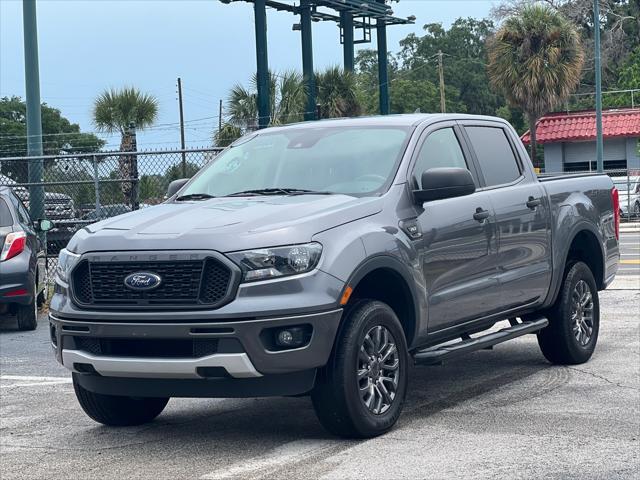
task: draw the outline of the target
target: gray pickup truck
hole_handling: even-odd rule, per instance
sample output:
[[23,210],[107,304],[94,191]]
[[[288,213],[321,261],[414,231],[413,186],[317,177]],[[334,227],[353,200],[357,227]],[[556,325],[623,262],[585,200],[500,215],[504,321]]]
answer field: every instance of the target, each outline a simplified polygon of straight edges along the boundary
[[309,394],[321,423],[333,434],[350,437],[371,437],[390,430],[402,412],[411,364],[435,364],[533,332],[546,359],[555,364],[576,364],[588,361],[595,349],[599,327],[599,294],[613,279],[619,263],[619,208],[612,180],[605,175],[581,175],[538,179],[513,128],[502,119],[464,115],[406,115],[313,122],[262,130],[239,139],[191,179],[172,183],[166,203],[96,223],[79,230],[61,253],[50,311],[51,339],[57,360],[73,372],[73,382],[80,405],[92,419],[111,426],[147,423],[159,415],[171,397],[248,397]]

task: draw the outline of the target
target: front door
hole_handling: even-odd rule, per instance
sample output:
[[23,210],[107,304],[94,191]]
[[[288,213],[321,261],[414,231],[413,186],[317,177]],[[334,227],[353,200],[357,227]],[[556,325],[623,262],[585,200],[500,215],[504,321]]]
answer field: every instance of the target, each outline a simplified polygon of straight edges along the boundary
[[[497,301],[496,258],[497,246],[493,208],[487,192],[477,192],[471,195],[427,202],[418,207],[418,222],[423,236],[417,243],[423,269],[426,286],[429,322],[429,330],[433,332],[477,318],[493,310]],[[454,124],[425,132],[422,145],[418,148],[410,180],[415,188],[420,186],[422,172],[430,168],[443,167],[455,167],[468,168],[477,181],[475,170],[459,141],[460,132]]]

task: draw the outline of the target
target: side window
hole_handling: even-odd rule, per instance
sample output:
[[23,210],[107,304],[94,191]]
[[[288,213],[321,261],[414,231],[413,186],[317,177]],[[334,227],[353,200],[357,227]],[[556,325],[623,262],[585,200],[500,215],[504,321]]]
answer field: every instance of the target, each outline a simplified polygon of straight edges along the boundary
[[14,206],[18,216],[20,222],[26,225],[30,225],[31,221],[28,213],[20,200],[14,195],[10,193],[9,197]]
[[480,167],[485,179],[487,186],[494,186],[509,183],[517,179],[522,174],[517,160],[504,130],[498,127],[464,127],[470,139],[474,150],[477,156]]
[[451,167],[468,168],[461,148],[454,131],[453,128],[449,127],[432,132],[426,139],[420,148],[414,168],[413,175],[416,185],[421,189],[421,177],[423,172],[428,169],[442,167]]
[[13,223],[12,215],[7,204],[3,198],[0,198],[0,227],[4,227],[11,226]]

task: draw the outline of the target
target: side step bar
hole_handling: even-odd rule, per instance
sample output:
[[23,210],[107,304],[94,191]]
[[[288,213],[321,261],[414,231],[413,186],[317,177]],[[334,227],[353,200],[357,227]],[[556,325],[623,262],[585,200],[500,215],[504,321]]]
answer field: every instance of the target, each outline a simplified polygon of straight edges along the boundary
[[445,361],[470,352],[483,349],[489,349],[495,345],[527,334],[536,332],[546,327],[549,322],[547,318],[541,316],[525,322],[518,323],[515,319],[510,319],[511,326],[505,328],[501,330],[483,335],[476,338],[472,338],[467,335],[462,337],[461,341],[457,343],[444,345],[439,345],[416,351],[413,355],[415,364],[428,365],[440,364]]

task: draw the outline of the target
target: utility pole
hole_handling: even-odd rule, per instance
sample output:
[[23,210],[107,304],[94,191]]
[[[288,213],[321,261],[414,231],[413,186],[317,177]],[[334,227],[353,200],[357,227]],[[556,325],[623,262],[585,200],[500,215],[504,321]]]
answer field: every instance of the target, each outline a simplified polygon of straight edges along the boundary
[[305,121],[315,120],[318,118],[316,114],[316,85],[313,61],[312,26],[312,21],[311,17],[312,7],[310,0],[301,0],[300,5],[300,23],[301,37],[302,53],[303,75],[306,88],[306,102],[304,116]]
[[185,178],[186,176],[186,162],[185,145],[184,122],[183,109],[182,86],[181,79],[182,78],[178,77],[177,82],[178,92],[179,110],[180,128],[181,146],[182,154],[181,152],[182,160],[182,177]]
[[257,71],[258,116],[258,129],[267,127],[270,122],[270,83],[268,63],[267,44],[266,0],[254,0],[254,9],[256,45]]
[[603,138],[602,115],[602,96],[601,73],[601,59],[600,36],[600,19],[599,0],[594,0],[594,29],[595,51],[595,73],[596,95],[596,152],[597,172],[602,173],[604,169],[603,160]]
[[[35,0],[23,0],[23,24],[25,71],[26,110],[27,134],[27,156],[43,156],[42,138],[41,105],[40,98],[38,49],[36,4]],[[44,214],[44,189],[42,185],[32,185],[43,183],[43,158],[29,160],[28,167],[29,197],[30,216],[35,220],[43,218]]]
[[446,113],[446,107],[445,84],[444,80],[443,59],[443,52],[440,50],[438,53],[438,62],[440,93],[440,101],[441,113]]
[[223,101],[221,98],[219,101],[219,107],[218,126],[218,131],[220,132],[222,129],[222,125],[223,105]]

